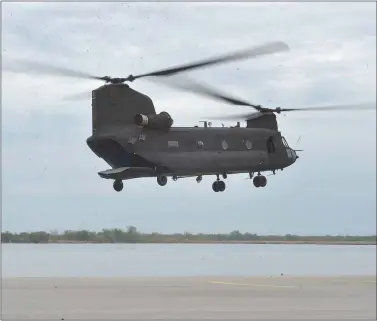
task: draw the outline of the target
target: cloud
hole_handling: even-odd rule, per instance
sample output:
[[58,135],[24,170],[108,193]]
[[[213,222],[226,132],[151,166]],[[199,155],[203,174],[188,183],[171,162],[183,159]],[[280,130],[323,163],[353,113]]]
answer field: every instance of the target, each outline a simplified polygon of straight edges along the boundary
[[[65,78],[39,77],[4,73],[2,93],[3,199],[3,229],[21,230],[26,229],[123,227],[132,224],[143,230],[178,231],[224,231],[243,228],[253,233],[373,233],[375,224],[376,127],[375,113],[294,113],[279,117],[281,130],[293,147],[301,135],[299,147],[305,150],[294,166],[269,178],[268,188],[256,189],[242,175],[229,178],[226,194],[218,195],[211,191],[212,177],[205,178],[199,186],[194,179],[171,182],[162,189],[151,178],[127,182],[122,193],[114,193],[110,181],[99,179],[97,172],[109,166],[91,153],[84,142],[91,132],[91,100],[65,101],[64,97],[73,93],[90,91],[102,83]],[[296,107],[329,104],[376,101],[376,20],[375,3],[97,3],[79,2],[72,3],[3,3],[3,55],[7,58],[26,58],[63,66],[98,75],[123,76],[142,73],[276,40],[286,41],[291,51],[190,73],[190,77],[209,84],[233,95],[268,106]],[[176,125],[191,126],[208,115],[238,112],[245,108],[231,107],[145,80],[132,82],[132,87],[152,97],[157,111],[165,110],[172,114]]]

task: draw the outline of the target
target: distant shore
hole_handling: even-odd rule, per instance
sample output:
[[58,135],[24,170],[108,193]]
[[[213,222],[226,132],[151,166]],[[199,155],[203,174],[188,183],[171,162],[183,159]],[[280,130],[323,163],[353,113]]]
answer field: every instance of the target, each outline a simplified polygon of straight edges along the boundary
[[53,231],[49,232],[41,231],[15,233],[7,231],[1,232],[1,242],[4,244],[8,243],[17,244],[282,244],[280,245],[289,244],[340,245],[377,245],[377,240],[376,235],[334,235],[308,236],[287,234],[285,235],[260,235],[253,233],[242,233],[237,230],[228,233],[206,234],[202,233],[194,234],[188,232],[171,234],[153,233],[145,233],[139,232],[134,226],[129,226],[126,230],[118,229],[104,229],[101,231],[77,230],[76,231],[68,230],[61,232]]
[[377,242],[369,241],[371,242],[365,241],[282,241],[228,241],[196,241],[192,240],[186,241],[166,241],[144,242],[122,242],[88,241],[61,240],[59,241],[35,242],[14,242],[2,243],[5,244],[68,244],[66,245],[73,244],[198,244],[245,244],[256,245],[260,244],[271,245],[323,245],[377,245]]

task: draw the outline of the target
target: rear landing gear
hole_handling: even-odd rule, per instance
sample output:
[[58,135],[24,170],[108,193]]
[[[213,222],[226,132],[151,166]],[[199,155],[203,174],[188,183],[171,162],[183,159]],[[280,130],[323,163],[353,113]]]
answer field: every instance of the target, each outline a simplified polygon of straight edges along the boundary
[[167,183],[167,177],[165,176],[158,176],[157,179],[157,183],[161,186],[165,186]]
[[[220,180],[219,175],[217,175],[217,180],[212,184],[212,188],[214,192],[221,192],[225,191],[226,187],[226,186],[225,182]],[[226,178],[225,174],[223,175],[224,179]]]
[[123,187],[123,183],[122,180],[115,180],[113,184],[113,186],[114,190],[118,192],[122,191]]
[[214,192],[221,192],[225,191],[226,187],[226,185],[224,181],[216,181],[212,184],[212,188]]
[[261,187],[265,187],[267,183],[267,179],[266,177],[262,175],[258,175],[253,178],[253,182],[254,186],[258,188]]

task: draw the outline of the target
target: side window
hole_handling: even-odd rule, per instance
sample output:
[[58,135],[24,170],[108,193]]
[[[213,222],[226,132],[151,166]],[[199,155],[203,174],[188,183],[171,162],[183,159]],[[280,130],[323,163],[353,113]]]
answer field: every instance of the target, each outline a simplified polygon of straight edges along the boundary
[[168,148],[179,148],[179,144],[178,141],[168,141]]
[[137,140],[137,138],[135,137],[130,137],[128,140],[128,144],[135,144]]
[[245,140],[244,143],[245,146],[249,151],[252,147],[252,142],[249,140]]
[[198,141],[197,143],[197,147],[200,149],[203,149],[204,147],[204,143],[202,141]]
[[276,149],[276,147],[274,137],[271,136],[267,138],[267,149],[268,153],[274,153]]

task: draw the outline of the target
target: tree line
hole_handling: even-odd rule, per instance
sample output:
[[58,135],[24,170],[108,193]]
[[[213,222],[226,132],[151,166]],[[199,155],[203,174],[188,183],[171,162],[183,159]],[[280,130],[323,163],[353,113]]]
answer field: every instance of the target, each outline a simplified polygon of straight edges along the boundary
[[52,231],[50,232],[41,231],[14,233],[7,231],[1,233],[1,242],[4,243],[291,243],[316,243],[369,244],[376,244],[376,235],[366,236],[345,236],[339,235],[333,236],[329,235],[323,236],[303,236],[287,234],[285,235],[260,235],[253,233],[241,233],[238,229],[227,234],[222,233],[214,234],[203,234],[205,233],[193,234],[188,232],[172,234],[152,233],[140,233],[135,226],[129,226],[125,230],[117,228],[111,229],[104,229],[101,231],[77,230],[67,230],[63,232]]

